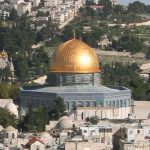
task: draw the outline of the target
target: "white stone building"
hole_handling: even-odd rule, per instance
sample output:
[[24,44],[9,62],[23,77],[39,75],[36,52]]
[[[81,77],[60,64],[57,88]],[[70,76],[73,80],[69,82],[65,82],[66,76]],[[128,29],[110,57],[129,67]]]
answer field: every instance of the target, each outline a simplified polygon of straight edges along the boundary
[[45,150],[45,146],[44,142],[40,139],[36,137],[32,137],[34,138],[30,139],[26,146],[28,147],[26,148],[29,148],[31,150]]
[[19,15],[21,15],[27,12],[28,10],[29,14],[31,12],[31,8],[32,8],[31,2],[27,2],[25,3],[21,3],[17,5],[17,11]]
[[150,140],[149,142],[150,136],[150,119],[149,121],[147,120],[149,122],[141,123],[135,123],[123,125],[125,126],[123,128],[122,126],[118,132],[119,141],[119,145],[118,149],[121,150],[131,150],[129,149],[136,150],[149,150],[150,146]]
[[54,15],[53,22],[57,24],[62,24],[65,20],[65,15],[62,13],[57,13]]
[[100,106],[96,107],[77,107],[75,114],[72,114],[71,118],[72,117],[73,117],[78,120],[84,120],[88,117],[97,116],[101,119],[107,118],[114,119],[122,119],[127,118],[129,113],[132,112],[131,107],[118,108],[116,107],[103,107]]
[[59,5],[59,0],[44,0],[44,7],[55,7]]

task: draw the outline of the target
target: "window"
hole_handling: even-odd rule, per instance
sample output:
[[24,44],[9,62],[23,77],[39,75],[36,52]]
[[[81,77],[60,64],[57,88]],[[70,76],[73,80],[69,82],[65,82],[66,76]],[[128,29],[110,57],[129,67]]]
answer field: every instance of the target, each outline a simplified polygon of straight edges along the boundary
[[87,133],[87,130],[84,130],[84,133]]
[[15,134],[13,132],[12,134],[12,138],[15,138]]
[[36,150],[40,150],[40,147],[38,146],[37,145]]
[[100,139],[98,138],[94,138],[91,140],[97,143],[101,142],[100,141]]
[[120,106],[122,109],[123,105],[123,100],[120,100]]
[[105,143],[105,138],[103,136],[101,139],[101,143]]
[[125,134],[124,137],[127,138],[127,134]]
[[137,130],[137,133],[140,133],[140,130]]

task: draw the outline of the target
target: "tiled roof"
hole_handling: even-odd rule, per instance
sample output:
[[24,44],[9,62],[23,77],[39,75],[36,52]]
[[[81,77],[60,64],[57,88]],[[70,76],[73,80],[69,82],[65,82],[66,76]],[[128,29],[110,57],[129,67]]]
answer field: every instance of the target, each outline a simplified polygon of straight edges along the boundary
[[27,145],[31,145],[37,141],[43,144],[45,143],[40,139],[36,137],[32,137],[34,138],[30,139],[28,143],[27,144]]

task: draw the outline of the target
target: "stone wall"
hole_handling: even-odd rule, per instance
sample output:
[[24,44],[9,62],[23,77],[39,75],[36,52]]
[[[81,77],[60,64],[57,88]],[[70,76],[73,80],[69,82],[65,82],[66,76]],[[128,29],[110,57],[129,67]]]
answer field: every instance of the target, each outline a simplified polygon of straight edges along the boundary
[[81,74],[75,73],[77,74],[71,73],[49,73],[48,77],[48,81],[50,86],[68,86],[83,85],[91,85],[96,86],[94,85],[99,86],[100,84],[100,74],[98,73],[93,73]]

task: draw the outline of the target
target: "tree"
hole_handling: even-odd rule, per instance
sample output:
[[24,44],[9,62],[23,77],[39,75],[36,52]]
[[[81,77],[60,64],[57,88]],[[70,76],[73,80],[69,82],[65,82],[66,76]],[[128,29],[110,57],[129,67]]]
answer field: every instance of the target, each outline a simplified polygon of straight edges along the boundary
[[112,2],[109,0],[99,0],[99,4],[103,5],[104,6],[103,11],[105,16],[107,16],[111,14],[112,12],[113,7],[112,6]]
[[62,41],[66,41],[72,38],[73,38],[73,29],[74,31],[73,26],[71,26],[67,25],[62,32],[62,33],[61,37]]
[[54,103],[54,108],[51,112],[50,110],[49,116],[50,114],[50,118],[56,119],[60,118],[60,117],[65,115],[66,113],[65,114],[66,108],[66,106],[63,99],[64,98],[58,97],[54,100],[55,105]]
[[10,12],[9,19],[16,22],[18,19],[18,14],[16,9],[14,7]]
[[4,127],[11,126],[16,127],[16,120],[15,116],[11,114],[3,108],[0,108],[0,125],[2,125]]
[[26,59],[27,58],[22,55],[18,55],[18,56],[15,61],[15,66],[16,74],[19,78],[21,81],[27,81],[25,80],[29,79],[30,75],[28,63],[28,60]]
[[135,53],[142,51],[143,45],[143,44],[140,40],[136,35],[128,34],[124,35],[117,41],[113,41],[112,43],[112,46],[115,50],[120,51],[121,51],[125,50],[130,52]]
[[8,93],[10,98],[12,98],[14,103],[17,103],[15,104],[20,105],[20,94],[19,85],[11,84],[11,85],[10,89]]
[[144,3],[141,3],[140,1],[136,1],[132,3],[129,3],[128,8],[128,12],[135,13],[139,14],[145,12],[145,7]]
[[146,53],[146,59],[150,60],[150,46]]
[[145,8],[146,13],[150,13],[150,5],[146,5]]
[[97,116],[93,116],[89,118],[86,118],[86,122],[87,121],[94,125],[98,123],[99,121],[99,117]]
[[103,66],[103,72],[102,76],[103,80],[103,84],[120,86],[124,86],[130,88],[132,91],[132,97],[136,100],[141,100],[145,99],[149,100],[149,86],[147,86],[147,82],[146,84],[143,79],[141,79],[138,73],[139,69],[138,65],[135,63],[130,64],[128,63],[125,64],[117,62],[113,62],[112,64]]
[[28,113],[27,114],[21,122],[20,121],[19,128],[21,128],[26,131],[43,131],[45,130],[45,126],[48,122],[49,120],[48,116],[48,112],[46,108],[43,107],[39,108],[33,110],[32,107],[29,107]]
[[114,9],[113,7],[113,12],[118,15],[122,14],[124,11],[124,9],[122,5],[115,5]]
[[6,99],[11,98],[9,96],[10,84],[6,83],[2,83],[1,85],[0,83],[0,98],[2,98]]
[[94,17],[95,15],[95,13],[94,9],[90,8],[92,7],[86,6],[88,7],[80,8],[80,15],[82,15],[84,17],[90,17],[88,16]]

